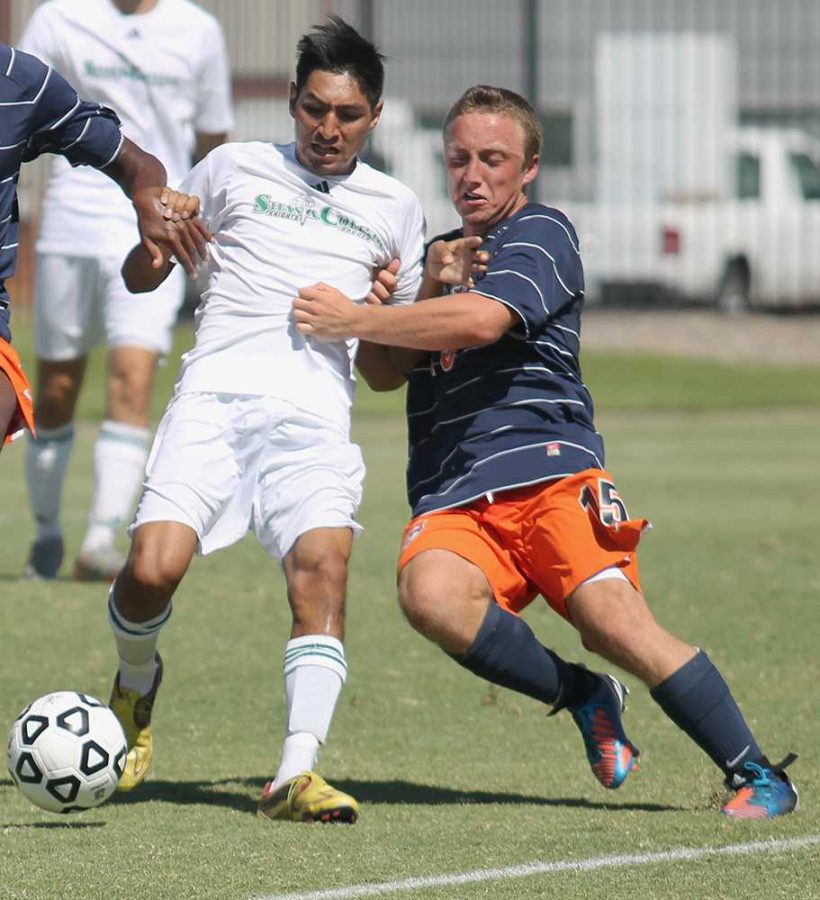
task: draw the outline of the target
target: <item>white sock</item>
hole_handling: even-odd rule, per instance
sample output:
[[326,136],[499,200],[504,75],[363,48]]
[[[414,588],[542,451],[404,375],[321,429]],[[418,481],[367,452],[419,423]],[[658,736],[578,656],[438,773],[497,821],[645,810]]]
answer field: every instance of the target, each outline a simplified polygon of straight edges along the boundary
[[116,642],[119,660],[119,687],[137,691],[141,697],[148,693],[152,686],[157,667],[156,652],[159,632],[172,613],[172,602],[157,616],[145,622],[133,623],[126,620],[116,608],[115,599],[115,582],[109,591],[108,608],[108,617]]
[[313,769],[320,745],[325,741],[341,689],[346,677],[347,667],[342,643],[333,637],[322,635],[309,635],[290,640],[286,646],[284,664],[286,704],[286,734],[281,761],[273,785],[274,789],[301,772]]
[[271,790],[275,790],[291,778],[302,772],[313,770],[319,750],[319,742],[315,735],[305,732],[297,732],[286,737],[283,746],[282,755],[279,769],[273,783]]
[[30,506],[36,523],[38,540],[61,535],[60,515],[62,492],[66,471],[74,440],[74,426],[72,422],[55,429],[39,428],[37,440],[29,437],[26,448],[25,471]]
[[149,429],[108,420],[104,420],[94,448],[94,491],[88,519],[88,528],[81,547],[80,555],[93,553],[113,547],[117,534],[122,528],[127,517],[131,514],[137,491],[143,479],[150,435]]

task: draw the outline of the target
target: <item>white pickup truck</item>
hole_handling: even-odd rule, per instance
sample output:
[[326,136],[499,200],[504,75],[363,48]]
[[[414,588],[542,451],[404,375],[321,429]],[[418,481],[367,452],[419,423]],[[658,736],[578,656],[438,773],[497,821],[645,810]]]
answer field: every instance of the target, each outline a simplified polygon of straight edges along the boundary
[[733,181],[725,198],[695,197],[668,198],[665,202],[632,205],[554,204],[565,210],[574,222],[580,237],[590,299],[665,296],[693,302],[710,303],[729,313],[753,307],[790,308],[820,304],[820,142],[796,129],[740,127],[726,144]]

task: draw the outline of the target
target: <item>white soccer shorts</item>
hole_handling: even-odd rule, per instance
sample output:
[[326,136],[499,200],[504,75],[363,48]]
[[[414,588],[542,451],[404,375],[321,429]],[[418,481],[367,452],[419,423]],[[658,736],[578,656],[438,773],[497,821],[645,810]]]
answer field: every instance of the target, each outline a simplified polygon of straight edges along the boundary
[[184,297],[185,281],[181,268],[177,265],[159,288],[151,293],[131,294],[125,286],[120,271],[124,259],[117,257],[84,257],[38,252],[36,261],[35,352],[39,358],[51,361],[71,360],[86,355],[89,350],[103,342],[109,347],[124,346],[141,347],[164,355],[170,351],[173,327]]
[[269,554],[281,561],[302,533],[320,527],[348,527],[357,535],[363,528],[354,520],[361,498],[365,470],[359,447],[337,426],[278,398],[188,392],[175,395],[161,420],[146,466],[145,488],[129,533],[151,521],[174,521],[190,526],[198,536],[202,555],[233,544],[251,530]]

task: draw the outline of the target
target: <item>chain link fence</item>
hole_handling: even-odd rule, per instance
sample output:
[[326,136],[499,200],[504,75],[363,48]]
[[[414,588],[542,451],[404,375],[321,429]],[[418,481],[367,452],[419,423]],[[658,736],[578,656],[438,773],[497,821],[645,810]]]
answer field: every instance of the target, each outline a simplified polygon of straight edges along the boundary
[[[236,115],[235,139],[288,140],[291,130],[286,99],[299,35],[330,13],[338,13],[373,39],[387,57],[386,111],[369,147],[369,159],[415,189],[425,208],[431,235],[457,224],[446,195],[439,126],[451,102],[471,83],[497,84],[521,92],[536,105],[545,129],[541,173],[534,190],[538,200],[565,208],[577,223],[586,251],[590,296],[624,285],[632,291],[666,281],[686,295],[706,295],[729,306],[754,302],[803,303],[811,286],[820,297],[820,269],[804,269],[805,241],[820,237],[820,3],[810,0],[585,0],[200,0],[222,23],[231,59]],[[27,225],[14,303],[19,306],[29,295],[30,257],[47,164],[27,165],[20,189],[21,213]],[[12,44],[36,5],[36,0],[0,0],[0,29]],[[756,229],[757,251],[767,244],[781,262],[753,291],[753,278],[763,279],[741,243],[743,227]],[[740,199],[746,204],[732,219],[736,247],[720,239],[728,226],[706,209]],[[707,279],[698,280],[695,248],[722,245]],[[685,212],[667,227],[658,212],[673,205]],[[792,217],[772,210],[792,204]]]

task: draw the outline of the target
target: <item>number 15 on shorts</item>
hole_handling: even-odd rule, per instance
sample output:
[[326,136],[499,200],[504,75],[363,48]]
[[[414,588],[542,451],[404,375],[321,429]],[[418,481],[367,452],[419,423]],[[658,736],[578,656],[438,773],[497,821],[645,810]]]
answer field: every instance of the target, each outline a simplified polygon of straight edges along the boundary
[[581,507],[588,511],[594,511],[602,523],[607,526],[615,526],[628,520],[629,516],[625,505],[615,487],[613,482],[599,477],[597,481],[597,496],[594,488],[589,483],[583,487],[578,497]]

